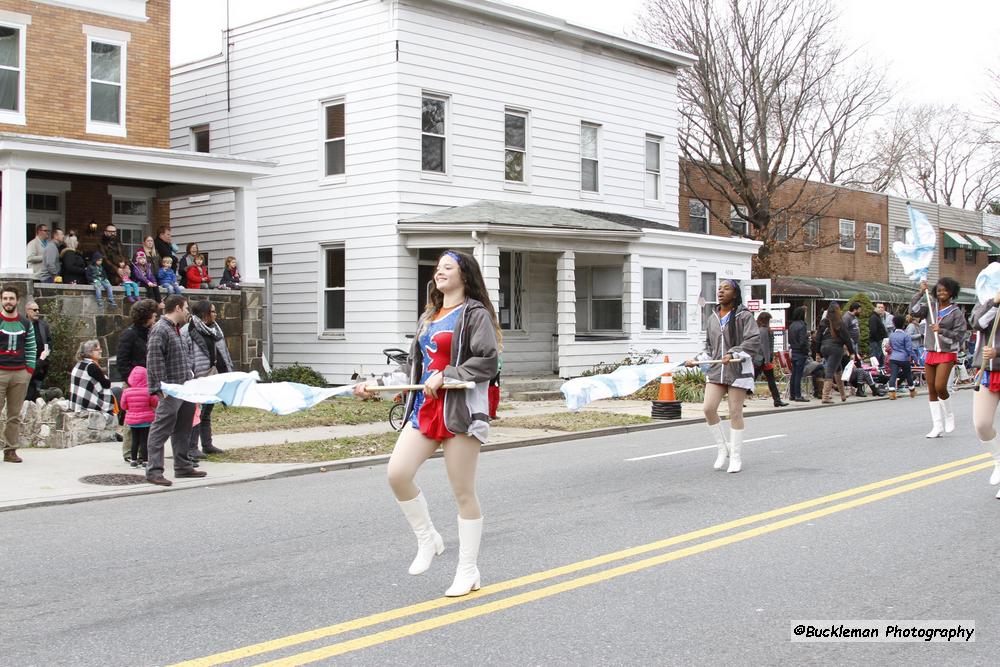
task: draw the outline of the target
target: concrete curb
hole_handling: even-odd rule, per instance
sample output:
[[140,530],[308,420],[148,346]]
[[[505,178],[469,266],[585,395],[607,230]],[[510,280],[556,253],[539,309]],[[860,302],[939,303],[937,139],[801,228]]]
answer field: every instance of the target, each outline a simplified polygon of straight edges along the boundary
[[[235,480],[224,480],[195,485],[165,488],[150,485],[148,489],[74,498],[38,501],[0,508],[0,512],[112,499],[159,493],[170,493],[252,482],[293,477],[309,474],[383,465],[387,463],[390,455],[386,454],[337,460],[326,462],[305,464],[301,467],[278,472],[261,474]],[[578,440],[666,429],[705,422],[703,417],[670,420],[670,422],[621,426],[558,434],[503,443],[482,445],[481,452],[491,452]],[[765,409],[745,414],[744,419],[756,416],[851,405],[851,402],[837,402],[831,405],[816,402],[807,406],[797,407],[791,411],[780,408]],[[868,397],[866,401],[887,401],[889,397]],[[431,458],[440,458],[444,454],[438,450]],[[973,388],[969,386],[955,387],[959,391]],[[918,396],[926,395],[922,391]]]

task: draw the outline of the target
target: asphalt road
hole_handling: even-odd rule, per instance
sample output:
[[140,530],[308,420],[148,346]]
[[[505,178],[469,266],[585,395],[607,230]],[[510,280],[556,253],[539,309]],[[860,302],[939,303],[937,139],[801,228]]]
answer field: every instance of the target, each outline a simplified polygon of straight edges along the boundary
[[[874,664],[999,665],[998,502],[971,426],[971,391],[955,398],[959,429],[942,440],[923,439],[929,425],[926,399],[875,402],[748,418],[747,443],[742,474],[712,471],[713,450],[685,451],[711,442],[703,425],[488,453],[481,458],[479,491],[486,521],[480,564],[485,589],[457,602],[442,598],[457,560],[455,513],[441,460],[428,462],[419,478],[448,549],[423,576],[406,575],[415,543],[387,488],[383,467],[0,513],[0,607],[4,612],[0,665],[165,665],[206,657],[200,664],[479,665]],[[791,643],[792,619],[956,619],[976,622],[975,643]]]

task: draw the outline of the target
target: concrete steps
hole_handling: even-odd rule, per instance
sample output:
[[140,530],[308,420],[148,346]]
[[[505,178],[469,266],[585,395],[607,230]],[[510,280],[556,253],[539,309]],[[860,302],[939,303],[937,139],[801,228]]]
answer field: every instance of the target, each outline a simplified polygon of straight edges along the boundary
[[501,388],[502,396],[508,400],[519,401],[534,401],[559,400],[563,398],[559,389],[564,381],[556,376],[538,377],[521,377],[517,376],[509,377],[501,376]]

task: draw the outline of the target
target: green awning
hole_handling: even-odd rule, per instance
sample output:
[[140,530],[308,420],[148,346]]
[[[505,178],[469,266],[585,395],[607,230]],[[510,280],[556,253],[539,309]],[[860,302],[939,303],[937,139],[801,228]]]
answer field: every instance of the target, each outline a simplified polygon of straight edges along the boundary
[[[894,304],[908,304],[917,291],[916,284],[889,284],[867,281],[852,281],[802,276],[782,276],[772,279],[772,300],[776,301],[789,298],[808,298],[824,300],[846,300],[859,293],[864,293],[874,302],[882,302]],[[963,288],[955,300],[957,304],[969,305],[977,303],[974,290]]]
[[956,232],[943,231],[944,248],[949,249],[973,249],[973,244],[960,234]]
[[1000,244],[990,239],[987,239],[987,243],[992,247],[988,254],[991,256],[1000,256]]
[[993,250],[991,247],[985,240],[978,236],[973,234],[966,233],[965,236],[973,245],[976,250],[985,251],[989,252]]

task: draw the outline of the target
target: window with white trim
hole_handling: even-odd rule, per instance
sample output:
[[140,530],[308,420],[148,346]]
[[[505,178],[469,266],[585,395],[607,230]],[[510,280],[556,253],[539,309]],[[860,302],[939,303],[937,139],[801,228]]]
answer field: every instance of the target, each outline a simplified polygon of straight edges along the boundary
[[716,273],[712,272],[701,272],[701,290],[698,302],[702,304],[702,317],[701,330],[706,332],[709,319],[717,302],[717,294],[718,286]]
[[578,267],[575,273],[576,301],[577,320],[576,325],[578,333],[597,332],[621,332],[623,328],[623,266],[593,266],[591,267]]
[[523,314],[522,296],[524,292],[524,268],[523,253],[518,252],[500,251],[500,260],[498,318],[502,330],[512,330],[519,331],[525,329]]
[[526,183],[527,155],[528,112],[506,109],[505,114],[505,181],[515,183]]
[[600,125],[583,122],[581,126],[581,191],[599,193],[600,180],[599,155]]
[[329,246],[323,248],[324,261],[323,292],[322,310],[323,314],[323,329],[328,332],[336,332],[343,331],[345,327],[345,248],[341,246]]
[[341,176],[345,174],[345,105],[342,99],[323,103],[323,122],[324,130],[323,148],[324,176]]
[[424,94],[422,98],[421,117],[421,151],[422,171],[439,173],[443,174],[447,173],[447,129],[448,101],[447,97]]
[[747,206],[739,205],[737,206],[731,206],[730,221],[730,227],[732,236],[736,236],[749,237],[749,222],[742,216],[746,216],[748,211]]
[[693,233],[707,234],[709,231],[709,209],[706,202],[693,198],[689,200],[689,231]]
[[123,134],[125,126],[126,73],[126,43],[102,39],[88,38],[88,79],[87,83],[88,105],[88,132]]
[[197,126],[191,128],[191,147],[194,152],[203,153],[210,153],[210,128],[208,124]]
[[25,124],[25,26],[20,24],[0,23],[0,122],[19,124]]
[[672,331],[686,331],[686,294],[687,290],[686,283],[686,271],[670,269],[667,276],[667,330]]
[[647,135],[645,142],[645,199],[648,201],[659,201],[661,197],[661,147],[662,137]]
[[894,227],[894,240],[902,243],[906,243],[906,234],[909,228],[905,227]]
[[663,307],[663,270],[659,268],[643,268],[643,326],[645,331],[660,331],[663,327],[662,315]]
[[869,253],[881,253],[881,224],[866,223],[866,251]]
[[819,244],[821,219],[817,216],[811,216],[805,223],[803,227],[803,238],[805,246],[816,246]]
[[839,233],[840,237],[839,244],[839,248],[843,250],[855,251],[855,220],[839,219]]

